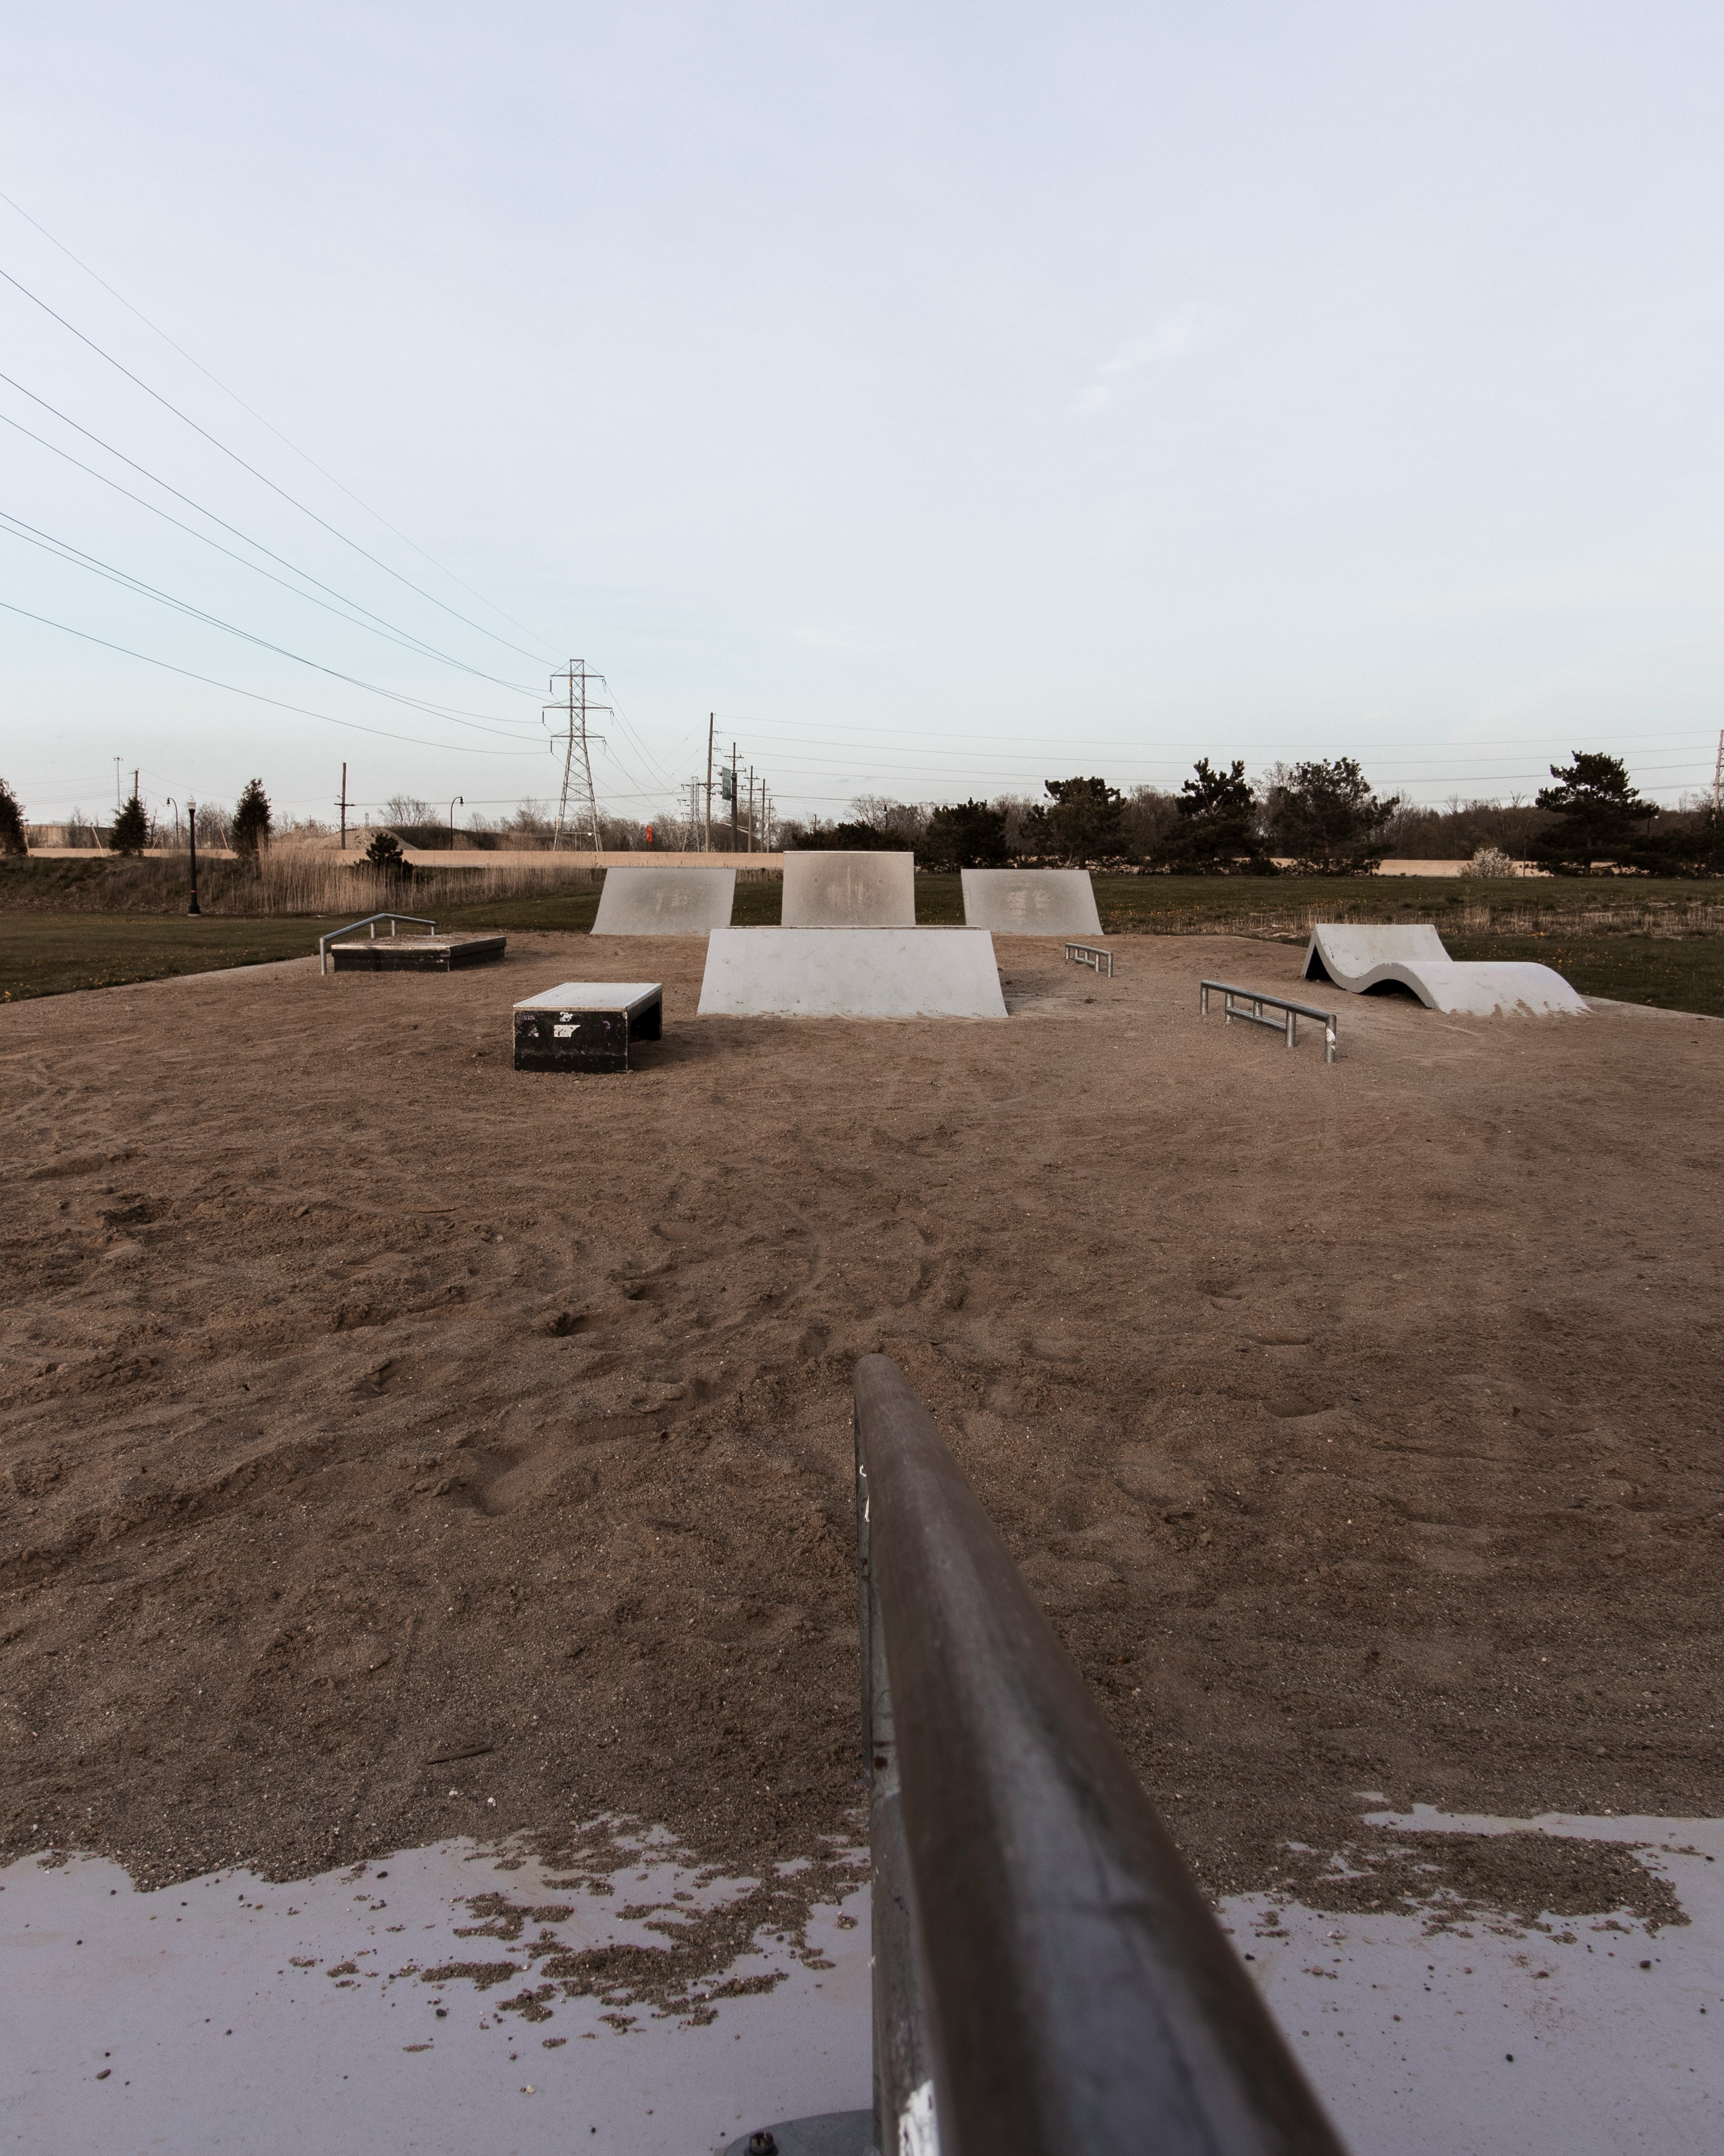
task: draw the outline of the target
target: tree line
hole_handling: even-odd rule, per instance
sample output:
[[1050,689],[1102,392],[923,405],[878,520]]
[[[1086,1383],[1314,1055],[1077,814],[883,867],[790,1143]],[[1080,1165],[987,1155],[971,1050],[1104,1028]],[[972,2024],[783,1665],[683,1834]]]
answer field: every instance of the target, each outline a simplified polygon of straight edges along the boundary
[[1709,806],[1665,811],[1637,793],[1620,758],[1577,750],[1530,803],[1453,803],[1438,810],[1378,793],[1355,758],[1345,757],[1275,765],[1254,785],[1241,759],[1224,766],[1201,758],[1177,793],[1141,785],[1126,793],[1096,776],[1047,780],[1043,799],[1011,796],[926,807],[873,795],[856,800],[848,819],[785,822],[782,844],[791,849],[911,849],[928,870],[1059,865],[1203,875],[1354,875],[1373,872],[1386,856],[1470,860],[1483,873],[1511,873],[1520,860],[1561,875],[1621,871],[1683,876],[1724,875],[1724,831]]

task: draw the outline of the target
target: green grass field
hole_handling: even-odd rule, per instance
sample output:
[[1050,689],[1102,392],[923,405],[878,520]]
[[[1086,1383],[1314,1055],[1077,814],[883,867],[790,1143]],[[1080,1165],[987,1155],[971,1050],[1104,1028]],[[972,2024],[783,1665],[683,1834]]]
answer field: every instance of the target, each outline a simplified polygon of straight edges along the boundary
[[[1584,993],[1724,1017],[1724,946],[1715,886],[1646,880],[1622,884],[1583,880],[1485,885],[1453,880],[1095,877],[1098,906],[1106,935],[1220,932],[1302,942],[1311,919],[1434,921],[1455,957],[1535,960],[1554,967]],[[29,911],[0,911],[0,1000],[8,1001],[305,955],[340,918]],[[598,891],[591,888],[434,911],[440,927],[582,932],[592,928]],[[961,881],[955,875],[917,878],[917,919],[928,926],[962,921]],[[733,917],[739,926],[776,925],[780,917],[781,884],[776,881],[738,883]]]

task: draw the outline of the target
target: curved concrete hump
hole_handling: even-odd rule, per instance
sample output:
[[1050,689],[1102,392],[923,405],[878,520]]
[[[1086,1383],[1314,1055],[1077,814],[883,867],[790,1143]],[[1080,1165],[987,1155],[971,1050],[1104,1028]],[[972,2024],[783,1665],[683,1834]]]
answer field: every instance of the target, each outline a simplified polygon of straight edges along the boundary
[[614,866],[606,870],[593,933],[598,935],[703,934],[731,923],[736,872],[735,867],[639,866]]
[[914,855],[908,851],[789,851],[784,855],[782,923],[788,929],[915,927]]
[[1313,928],[1303,970],[1305,978],[1326,979],[1352,993],[1364,993],[1384,984],[1398,984],[1411,990],[1427,1007],[1447,1013],[1485,1015],[1501,1011],[1534,1014],[1588,1014],[1588,1005],[1567,981],[1552,969],[1537,963],[1455,961],[1449,956],[1433,923],[1405,925],[1321,924]]
[[1054,937],[1100,936],[1102,932],[1090,872],[1081,870],[966,870],[961,872],[965,921],[968,926],[1002,932]]
[[1006,1014],[991,934],[969,928],[902,928],[818,931],[761,927],[719,929],[710,937],[698,1015],[1003,1019]]

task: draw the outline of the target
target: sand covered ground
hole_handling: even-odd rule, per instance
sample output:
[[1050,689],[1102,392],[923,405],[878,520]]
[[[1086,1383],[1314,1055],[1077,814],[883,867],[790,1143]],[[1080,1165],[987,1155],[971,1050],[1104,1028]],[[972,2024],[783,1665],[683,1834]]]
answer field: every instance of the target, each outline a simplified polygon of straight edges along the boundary
[[[1616,1006],[1575,1021],[1448,1019],[1403,1000],[1343,999],[1342,1062],[1196,1012],[1200,971],[1271,988],[1294,981],[1297,952],[1244,939],[1132,939],[1111,983],[1064,963],[1058,945],[999,938],[1011,1020],[930,1025],[695,1019],[703,942],[512,935],[505,966],[446,977],[351,978],[278,968],[43,1000],[0,1012],[0,1860],[57,1845],[109,1852],[149,1882],[244,1862],[283,1878],[455,1834],[528,1832],[555,1855],[597,1814],[632,1814],[732,1871],[834,1847],[859,1803],[849,1376],[859,1353],[893,1353],[921,1389],[1183,1845],[1216,1892],[1287,1883],[1331,1906],[1372,1907],[1445,1886],[1509,1908],[1643,1907],[1658,1884],[1623,1851],[1515,1835],[1408,1855],[1366,1810],[1717,1815],[1724,1806],[1716,1677],[1724,1623],[1718,1118],[1724,1025]],[[664,980],[666,1034],[626,1078],[516,1075],[507,1016],[515,998],[573,976]],[[1347,1847],[1351,1882],[1314,1876]]]

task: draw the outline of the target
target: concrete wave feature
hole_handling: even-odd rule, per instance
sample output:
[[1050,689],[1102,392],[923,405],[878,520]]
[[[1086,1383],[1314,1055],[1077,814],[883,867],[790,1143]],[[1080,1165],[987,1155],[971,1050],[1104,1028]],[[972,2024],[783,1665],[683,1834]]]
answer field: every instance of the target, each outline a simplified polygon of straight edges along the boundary
[[710,937],[698,1011],[700,1016],[1005,1019],[1006,1014],[991,933],[967,928],[804,929],[758,927],[716,930]]
[[1026,870],[967,869],[960,871],[966,925],[1001,932],[1057,937],[1099,936],[1102,933],[1090,874],[1084,870]]
[[592,934],[629,935],[703,934],[731,923],[736,875],[736,868],[635,865],[608,868]]
[[1304,978],[1329,981],[1353,993],[1398,985],[1409,989],[1426,1007],[1448,1014],[1485,1015],[1502,1012],[1540,1015],[1588,1014],[1588,1007],[1570,984],[1553,969],[1534,963],[1460,962],[1449,957],[1433,923],[1403,925],[1327,924],[1313,927],[1303,970]]

